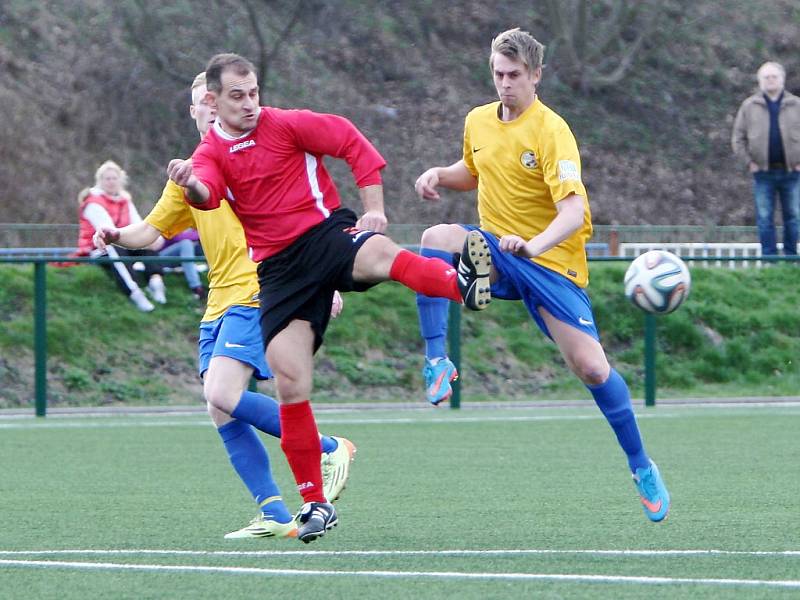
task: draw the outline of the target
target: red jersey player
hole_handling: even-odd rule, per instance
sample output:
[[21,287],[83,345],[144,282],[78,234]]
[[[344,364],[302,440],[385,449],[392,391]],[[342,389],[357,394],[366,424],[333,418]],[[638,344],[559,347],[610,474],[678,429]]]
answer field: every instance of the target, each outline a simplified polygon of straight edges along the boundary
[[[250,255],[259,265],[261,324],[267,358],[275,375],[283,436],[281,442],[304,502],[299,515],[298,539],[308,544],[338,523],[336,511],[323,494],[320,467],[320,442],[310,402],[313,374],[313,355],[321,344],[328,323],[334,291],[363,291],[380,282],[392,279],[424,295],[448,298],[478,311],[490,302],[488,246],[480,233],[468,235],[457,270],[441,259],[422,257],[403,249],[381,233],[386,229],[380,171],[386,163],[378,152],[350,121],[340,116],[259,106],[259,87],[252,64],[236,54],[221,54],[212,58],[206,70],[208,101],[217,111],[217,120],[189,161],[173,160],[167,169],[171,179],[185,188],[186,199],[199,209],[214,209],[222,197],[228,198],[244,228]],[[365,211],[359,220],[351,210],[342,208],[335,184],[321,161],[326,154],[346,161],[353,173]]]

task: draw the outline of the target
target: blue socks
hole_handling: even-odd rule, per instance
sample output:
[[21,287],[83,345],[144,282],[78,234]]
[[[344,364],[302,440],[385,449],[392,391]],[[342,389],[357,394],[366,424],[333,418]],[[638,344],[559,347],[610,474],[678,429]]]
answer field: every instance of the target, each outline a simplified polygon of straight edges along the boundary
[[627,456],[629,466],[632,474],[639,468],[649,468],[650,460],[644,449],[637,423],[632,408],[628,386],[616,370],[611,369],[608,379],[602,384],[595,386],[586,386],[592,394],[597,404],[615,433],[620,445]]
[[[438,298],[417,294],[416,298],[417,302],[421,335],[425,339],[426,347],[425,354],[427,359],[446,356],[446,343],[448,319],[449,300],[445,298]],[[421,248],[420,253],[422,257],[434,257],[439,258],[451,265],[453,258],[452,253],[441,250],[429,248]]]
[[269,459],[265,448],[255,431],[249,424],[238,420],[233,420],[218,429],[231,463],[239,476],[245,484],[266,518],[282,523],[288,523],[292,518],[280,495],[280,491],[271,474]]
[[234,410],[231,414],[232,417],[250,424],[266,434],[279,438],[281,434],[279,412],[279,406],[277,401],[270,397],[256,392],[246,391],[241,395],[239,402]]
[[[279,410],[279,404],[274,398],[256,392],[245,391],[240,398],[239,402],[230,416],[249,424],[261,431],[276,438],[281,438],[281,432]],[[338,446],[337,441],[329,436],[323,436],[321,440],[322,452],[327,453],[333,452]]]

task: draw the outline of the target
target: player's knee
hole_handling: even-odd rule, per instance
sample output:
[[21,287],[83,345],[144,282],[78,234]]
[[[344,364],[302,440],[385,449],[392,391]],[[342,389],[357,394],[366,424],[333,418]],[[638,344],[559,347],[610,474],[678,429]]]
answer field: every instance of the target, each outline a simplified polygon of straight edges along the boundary
[[304,383],[306,382],[296,379],[278,378],[278,383],[276,383],[276,391],[281,402],[287,403],[291,403],[309,399],[311,390],[311,386]]
[[239,400],[239,396],[234,397],[229,387],[210,384],[207,381],[204,390],[204,397],[209,407],[213,407],[216,410],[229,414],[232,412]]
[[275,377],[275,385],[277,394],[281,402],[295,402],[309,399],[311,391],[311,387],[310,378],[300,370],[295,368],[291,365],[276,364],[272,361],[269,361]]
[[214,425],[218,428],[233,420],[231,416],[217,408],[209,402],[207,402],[207,409],[208,413],[211,418]]
[[608,378],[610,371],[610,367],[606,360],[590,359],[584,359],[573,362],[573,370],[578,377],[584,384],[593,386],[603,384]]
[[454,252],[460,251],[466,231],[458,225],[444,224],[439,224],[426,229],[423,233],[421,240],[421,247],[437,249]]

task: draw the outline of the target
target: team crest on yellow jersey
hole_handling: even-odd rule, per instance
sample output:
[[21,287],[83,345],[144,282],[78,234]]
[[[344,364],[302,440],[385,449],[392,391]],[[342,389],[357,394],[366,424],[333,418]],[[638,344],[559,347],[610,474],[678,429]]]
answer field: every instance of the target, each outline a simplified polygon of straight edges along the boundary
[[536,168],[537,164],[536,156],[533,151],[527,150],[520,155],[520,161],[523,167],[527,169],[532,169]]

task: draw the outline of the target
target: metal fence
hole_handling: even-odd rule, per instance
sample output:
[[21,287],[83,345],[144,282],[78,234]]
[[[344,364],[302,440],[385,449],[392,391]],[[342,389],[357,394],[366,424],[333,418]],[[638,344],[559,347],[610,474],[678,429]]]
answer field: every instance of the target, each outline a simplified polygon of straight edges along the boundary
[[[662,243],[685,242],[712,243],[737,242],[758,242],[757,228],[749,226],[662,226],[640,225],[595,225],[592,242],[609,244],[612,254],[616,254],[616,244],[630,242],[655,242]],[[19,247],[74,247],[78,237],[78,224],[52,224],[0,223],[0,248]],[[428,225],[422,224],[389,224],[388,235],[401,244],[418,244],[422,233]],[[782,234],[779,226],[777,235],[780,240]]]

